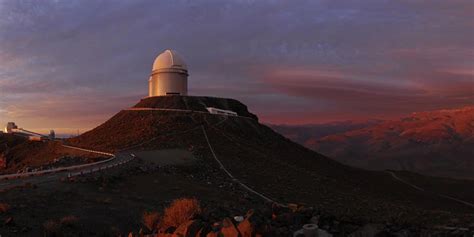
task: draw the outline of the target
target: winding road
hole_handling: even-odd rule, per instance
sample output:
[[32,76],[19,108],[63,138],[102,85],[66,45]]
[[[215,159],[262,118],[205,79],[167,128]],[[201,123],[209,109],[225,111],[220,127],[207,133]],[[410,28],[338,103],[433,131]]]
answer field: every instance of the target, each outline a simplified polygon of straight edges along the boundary
[[2,189],[29,184],[39,184],[79,175],[97,172],[122,165],[132,160],[136,156],[132,153],[121,152],[116,154],[112,154],[98,151],[94,151],[81,148],[63,145],[64,147],[105,155],[111,156],[111,158],[104,160],[92,163],[52,169],[26,173],[3,175],[0,176],[0,189]]

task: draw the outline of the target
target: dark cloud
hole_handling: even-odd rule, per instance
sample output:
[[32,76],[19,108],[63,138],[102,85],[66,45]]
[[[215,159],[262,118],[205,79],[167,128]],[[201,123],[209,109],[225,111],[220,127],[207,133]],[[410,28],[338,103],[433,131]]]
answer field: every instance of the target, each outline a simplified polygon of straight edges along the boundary
[[[434,107],[454,106],[474,102],[471,93],[473,77],[474,4],[471,0],[433,1],[409,0],[397,1],[361,0],[348,2],[323,0],[317,1],[245,1],[200,1],[108,0],[88,1],[76,0],[60,1],[52,0],[38,1],[30,0],[0,1],[0,122],[12,119],[25,122],[29,126],[43,126],[49,115],[53,121],[72,121],[70,127],[89,127],[102,121],[113,112],[134,103],[147,92],[147,79],[154,57],[165,48],[174,48],[182,53],[190,68],[190,93],[233,97],[242,100],[267,121],[317,121],[333,119],[343,116],[349,118],[359,116],[360,107],[354,105],[368,105],[367,117],[382,114],[397,114]],[[28,119],[42,113],[43,120],[35,122]],[[37,106],[27,105],[29,100],[36,100]],[[398,101],[412,105],[400,107]],[[86,111],[80,104],[87,104]]]

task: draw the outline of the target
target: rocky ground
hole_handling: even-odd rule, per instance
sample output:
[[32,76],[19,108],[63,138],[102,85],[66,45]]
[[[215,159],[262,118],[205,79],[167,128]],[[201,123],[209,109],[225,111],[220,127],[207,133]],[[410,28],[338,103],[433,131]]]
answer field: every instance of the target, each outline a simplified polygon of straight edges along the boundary
[[[126,236],[130,233],[137,234],[151,234],[143,220],[143,213],[153,211],[162,212],[175,199],[186,197],[196,198],[200,202],[203,212],[182,225],[167,229],[168,234],[178,231],[189,231],[187,236],[199,236],[194,231],[202,229],[215,233],[250,232],[264,236],[290,236],[305,224],[316,223],[323,233],[334,236],[374,236],[378,233],[382,236],[418,236],[429,233],[435,236],[455,235],[462,236],[473,232],[472,226],[462,229],[417,225],[388,222],[361,222],[338,217],[326,211],[313,206],[301,204],[290,204],[284,207],[266,202],[248,192],[230,180],[221,177],[220,170],[204,163],[198,162],[192,165],[178,166],[161,166],[138,159],[121,169],[110,170],[105,174],[97,174],[33,186],[28,185],[1,192],[1,204],[9,206],[3,210],[0,204],[0,215],[2,222],[0,229],[1,236],[36,236],[40,235],[53,236]],[[244,221],[238,221],[238,216],[244,216]],[[184,228],[191,225],[198,228]]]

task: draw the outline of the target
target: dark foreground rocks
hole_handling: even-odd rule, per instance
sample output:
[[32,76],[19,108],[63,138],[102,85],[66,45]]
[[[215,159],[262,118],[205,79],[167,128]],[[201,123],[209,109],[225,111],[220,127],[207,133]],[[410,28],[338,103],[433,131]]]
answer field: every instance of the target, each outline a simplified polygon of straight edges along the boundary
[[128,237],[140,236],[159,237],[243,237],[276,236],[313,237],[348,236],[355,237],[390,236],[471,236],[474,234],[474,228],[468,228],[437,226],[431,228],[408,226],[394,225],[390,223],[372,223],[364,224],[347,222],[335,219],[335,217],[322,214],[315,209],[296,205],[288,207],[283,207],[275,205],[269,205],[259,210],[250,210],[243,216],[225,217],[217,221],[212,221],[211,217],[212,213],[205,213],[176,227],[147,232],[143,228],[136,232],[129,232]]

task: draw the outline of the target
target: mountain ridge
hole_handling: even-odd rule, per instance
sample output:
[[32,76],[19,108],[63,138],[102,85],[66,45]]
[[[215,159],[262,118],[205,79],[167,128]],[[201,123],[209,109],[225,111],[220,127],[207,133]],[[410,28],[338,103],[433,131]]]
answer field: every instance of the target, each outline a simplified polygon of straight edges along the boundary
[[474,106],[465,106],[460,108],[418,112],[412,113],[399,119],[385,121],[365,127],[332,134],[314,139],[311,143],[303,142],[308,148],[318,151],[343,163],[369,169],[399,169],[412,171],[430,175],[463,178],[474,178],[474,162],[471,157],[474,156],[474,112]]

